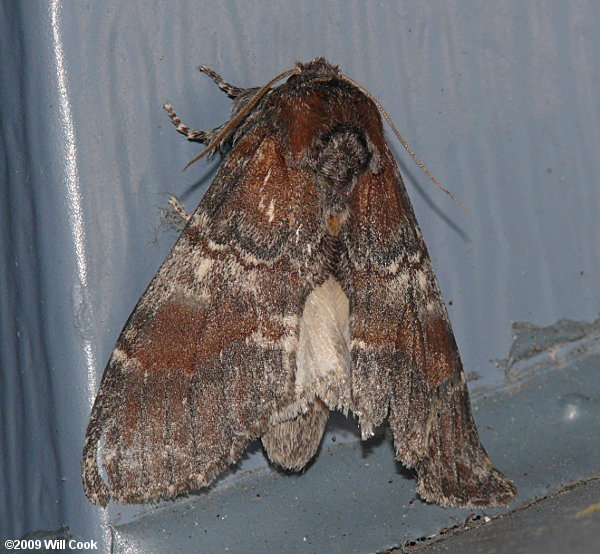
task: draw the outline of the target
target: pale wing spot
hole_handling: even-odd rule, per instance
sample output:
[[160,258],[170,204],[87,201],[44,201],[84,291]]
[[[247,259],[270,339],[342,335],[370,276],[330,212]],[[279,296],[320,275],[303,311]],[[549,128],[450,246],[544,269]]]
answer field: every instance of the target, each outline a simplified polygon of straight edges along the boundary
[[205,302],[205,303],[209,302],[212,298],[212,291],[205,287],[198,292],[198,297],[200,302]]
[[266,350],[274,347],[276,343],[271,339],[267,337],[259,330],[254,332],[246,339],[246,343],[255,346],[257,346]]
[[216,251],[220,251],[225,249],[229,246],[226,244],[219,244],[210,239],[207,241],[207,245],[210,250]]
[[426,291],[430,288],[429,285],[428,279],[426,273],[422,270],[417,270],[415,273],[416,280],[419,288],[422,291]]
[[286,334],[280,339],[280,343],[282,348],[287,354],[296,353],[298,348],[298,338],[296,334],[295,330]]
[[[272,169],[270,167],[265,177],[261,186],[261,189],[265,189],[264,188],[267,184],[270,178]],[[259,210],[264,211],[265,207],[265,196],[261,194],[258,205]]]
[[180,282],[177,287],[173,292],[171,297],[174,302],[194,307],[200,306],[201,296],[199,296],[203,290],[207,289],[211,283],[205,279],[205,280],[199,287],[197,283],[192,283]]
[[195,276],[198,282],[202,282],[210,269],[214,265],[214,260],[207,258],[202,258],[199,262],[195,269]]
[[123,364],[129,360],[130,358],[128,354],[127,354],[122,350],[118,348],[113,349],[112,357],[112,361]]
[[401,291],[407,289],[410,281],[410,273],[404,269],[402,272],[398,274],[394,282],[396,285],[397,290]]
[[191,217],[192,222],[190,225],[191,228],[197,228],[198,230],[202,230],[206,229],[211,221],[211,218],[208,217],[207,214],[199,210],[192,214]]
[[262,187],[264,187],[267,183],[271,175],[272,168],[270,167],[267,173],[263,182]]
[[122,350],[116,347],[111,356],[110,364],[117,364],[121,365],[123,369],[128,370],[140,369],[141,367],[139,362],[136,358],[132,357]]
[[270,202],[269,207],[267,211],[268,221],[271,222],[273,221],[274,217],[275,200],[273,197]]
[[355,347],[361,350],[365,350],[369,349],[369,345],[364,341],[360,339],[353,339],[350,344],[350,347],[352,351]]
[[288,333],[275,340],[264,335],[261,330],[259,330],[254,332],[246,338],[246,344],[255,345],[266,350],[267,349],[279,348],[288,353],[296,352],[298,344],[298,340],[295,332]]
[[298,323],[298,316],[294,314],[292,315],[288,314],[284,314],[286,315],[281,316],[280,320],[285,327],[289,329],[295,329]]
[[261,294],[261,289],[260,287],[262,274],[258,270],[245,269],[242,265],[236,264],[232,268],[232,272],[236,277],[236,281],[240,290],[246,290],[254,294],[258,298]]
[[138,329],[134,326],[129,326],[123,333],[123,337],[126,342],[133,342],[137,339],[138,333]]

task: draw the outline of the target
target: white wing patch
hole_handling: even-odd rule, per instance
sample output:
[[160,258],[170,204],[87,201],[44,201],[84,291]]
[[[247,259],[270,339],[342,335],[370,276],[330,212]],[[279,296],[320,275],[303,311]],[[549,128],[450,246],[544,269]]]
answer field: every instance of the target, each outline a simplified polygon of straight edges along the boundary
[[349,301],[337,280],[331,277],[316,289],[307,297],[300,323],[299,341],[297,355],[296,391],[297,399],[311,400],[316,394],[331,408],[341,407],[346,409],[350,407],[350,373],[351,369],[349,311]]

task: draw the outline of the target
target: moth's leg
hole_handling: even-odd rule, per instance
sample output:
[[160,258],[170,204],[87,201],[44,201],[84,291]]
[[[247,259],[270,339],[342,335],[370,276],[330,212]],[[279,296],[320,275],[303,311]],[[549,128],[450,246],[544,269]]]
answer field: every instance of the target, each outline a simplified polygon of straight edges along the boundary
[[182,123],[180,119],[176,114],[170,104],[165,104],[163,107],[167,112],[170,119],[176,128],[177,131],[182,134],[190,141],[197,141],[208,145],[210,141],[209,137],[213,134],[216,129],[211,131],[205,131],[195,130]]
[[169,198],[168,203],[163,210],[161,214],[161,221],[163,225],[175,231],[180,232],[184,229],[191,217],[180,202],[175,196],[171,195]]
[[181,203],[175,195],[171,195],[168,201],[168,203],[176,214],[184,223],[188,222],[191,216],[187,212]]
[[223,91],[231,98],[234,99],[244,93],[247,89],[240,88],[232,85],[227,82],[217,73],[211,69],[203,65],[197,68],[202,72],[209,76],[219,87]]

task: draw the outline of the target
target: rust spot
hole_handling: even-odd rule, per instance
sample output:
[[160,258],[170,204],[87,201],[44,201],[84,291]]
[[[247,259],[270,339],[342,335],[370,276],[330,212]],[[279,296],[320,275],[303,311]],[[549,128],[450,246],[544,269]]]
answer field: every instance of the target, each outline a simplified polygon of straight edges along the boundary
[[327,220],[327,229],[329,234],[335,237],[338,237],[343,221],[343,216],[341,215],[333,216],[335,215],[328,215]]
[[136,371],[130,371],[123,374],[123,391],[122,396],[119,400],[123,405],[123,409],[118,411],[119,424],[112,429],[112,433],[106,436],[107,445],[110,449],[118,447],[126,450],[132,446],[136,440],[136,434],[140,421],[140,416],[143,407],[142,405],[144,398],[144,376]]
[[397,178],[394,173],[394,161],[385,156],[383,160],[383,167],[379,174],[375,175],[368,171],[362,175],[353,190],[351,197],[351,210],[354,216],[353,220],[357,223],[367,220],[373,234],[388,237],[390,241],[394,241],[394,232],[400,227],[409,229],[410,225],[406,220],[406,213],[410,211],[403,198],[399,193]]
[[140,342],[137,346],[135,356],[146,371],[161,373],[176,368],[189,372],[193,372],[196,357],[198,344],[205,320],[205,314],[196,308],[192,308],[182,304],[165,301],[154,319],[151,329],[146,335],[146,340]]
[[425,331],[430,362],[425,369],[427,380],[430,385],[435,386],[443,381],[452,377],[454,371],[458,371],[462,367],[454,337],[449,325],[443,318],[437,317],[429,321],[425,326]]
[[287,98],[280,103],[280,120],[288,127],[284,135],[287,139],[287,148],[293,160],[297,161],[303,158],[307,150],[312,144],[314,139],[320,135],[326,128],[324,102],[319,94],[312,92],[300,97],[295,101],[291,101]]
[[[218,356],[228,345],[237,342],[242,342],[256,331],[260,331],[263,337],[270,341],[278,341],[286,331],[279,323],[268,318],[273,310],[267,309],[260,310],[256,306],[251,293],[238,291],[235,295],[220,295],[218,291],[213,291],[217,301],[209,312],[190,302],[177,302],[172,299],[163,303],[153,321],[148,323],[147,328],[132,353],[139,363],[142,370],[150,374],[161,375],[177,370],[191,373],[211,359]],[[279,295],[275,295],[271,303],[275,303]],[[260,288],[267,288],[266,281]],[[270,280],[268,274],[264,280]],[[273,289],[272,280],[269,289]]]

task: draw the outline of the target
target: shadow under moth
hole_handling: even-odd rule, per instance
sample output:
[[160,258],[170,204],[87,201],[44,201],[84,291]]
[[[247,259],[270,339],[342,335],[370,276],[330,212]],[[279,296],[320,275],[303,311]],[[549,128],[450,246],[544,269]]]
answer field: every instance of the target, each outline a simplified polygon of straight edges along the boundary
[[[234,101],[231,120],[213,131],[196,131],[182,124],[169,105],[165,106],[178,131],[224,156],[219,172],[193,215],[180,211],[186,226],[123,328],[107,366],[92,411],[83,452],[83,484],[89,500],[104,507],[111,500],[136,504],[172,498],[206,485],[241,456],[248,444],[259,436],[271,462],[292,470],[301,470],[316,454],[331,409],[357,415],[363,440],[388,417],[398,460],[418,473],[418,493],[424,500],[452,506],[490,506],[507,504],[516,493],[514,485],[493,467],[477,435],[459,354],[427,251],[398,169],[384,137],[379,103],[362,88],[322,58],[296,65],[259,89],[233,87],[211,70],[201,67]],[[106,480],[100,474],[98,448],[101,442]]]

